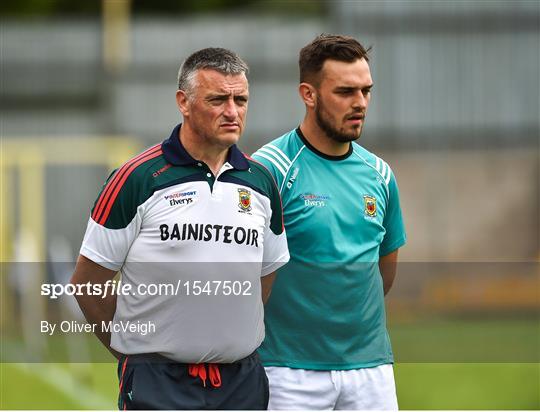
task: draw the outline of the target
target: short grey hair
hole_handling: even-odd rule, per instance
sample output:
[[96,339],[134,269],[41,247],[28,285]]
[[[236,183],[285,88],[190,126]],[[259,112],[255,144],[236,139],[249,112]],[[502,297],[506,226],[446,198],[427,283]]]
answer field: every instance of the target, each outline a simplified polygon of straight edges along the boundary
[[189,94],[194,86],[194,79],[198,70],[203,69],[208,69],[215,70],[221,73],[233,75],[243,74],[247,74],[249,70],[248,65],[235,53],[227,49],[221,48],[205,48],[190,55],[182,64],[178,73],[178,89],[186,92]]

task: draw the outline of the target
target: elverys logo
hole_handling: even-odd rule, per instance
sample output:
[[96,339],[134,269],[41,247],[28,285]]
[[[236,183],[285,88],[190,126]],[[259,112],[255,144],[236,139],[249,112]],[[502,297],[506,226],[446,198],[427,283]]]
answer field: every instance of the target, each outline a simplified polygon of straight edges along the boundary
[[305,193],[300,195],[300,198],[304,201],[304,205],[307,207],[325,207],[327,203],[330,199],[330,195],[322,194]]
[[169,202],[170,207],[171,206],[192,204],[197,193],[197,191],[187,191],[185,192],[177,192],[164,196],[164,199]]

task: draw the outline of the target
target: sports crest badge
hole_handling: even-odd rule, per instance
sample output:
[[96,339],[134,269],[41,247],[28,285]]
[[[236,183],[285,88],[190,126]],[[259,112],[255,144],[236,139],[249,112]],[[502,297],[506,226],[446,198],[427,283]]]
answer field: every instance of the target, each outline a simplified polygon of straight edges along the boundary
[[238,205],[240,209],[241,212],[247,212],[251,211],[251,192],[244,188],[238,189],[239,197],[239,201]]
[[372,196],[366,195],[364,197],[364,209],[365,215],[369,216],[370,217],[375,217],[377,212],[376,198]]

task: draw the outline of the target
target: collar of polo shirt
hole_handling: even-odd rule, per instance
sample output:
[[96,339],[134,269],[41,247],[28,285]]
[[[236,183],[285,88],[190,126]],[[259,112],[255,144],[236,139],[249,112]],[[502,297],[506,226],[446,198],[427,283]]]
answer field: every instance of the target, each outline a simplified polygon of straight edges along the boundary
[[[198,161],[191,156],[183,146],[179,137],[179,133],[181,124],[178,124],[173,130],[169,138],[162,143],[162,149],[165,159],[171,164],[175,166],[182,166],[195,165]],[[234,168],[238,170],[249,170],[249,164],[245,157],[236,145],[232,145],[229,149],[226,162],[227,162]]]

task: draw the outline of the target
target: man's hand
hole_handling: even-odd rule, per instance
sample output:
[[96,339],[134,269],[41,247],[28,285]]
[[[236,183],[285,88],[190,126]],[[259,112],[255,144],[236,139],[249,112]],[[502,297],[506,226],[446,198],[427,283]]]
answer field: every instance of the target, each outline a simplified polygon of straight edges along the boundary
[[[102,331],[102,322],[108,322],[113,320],[114,315],[116,308],[117,295],[109,295],[104,298],[100,295],[96,296],[85,294],[86,295],[75,296],[84,315],[89,324],[97,325],[96,329],[96,335],[104,345],[116,358],[120,358],[121,354],[110,348],[111,333]],[[104,285],[108,280],[112,280],[116,274],[116,272],[103,267],[83,256],[79,255],[74,274],[69,282],[74,285],[91,283]]]

